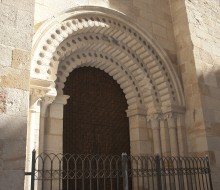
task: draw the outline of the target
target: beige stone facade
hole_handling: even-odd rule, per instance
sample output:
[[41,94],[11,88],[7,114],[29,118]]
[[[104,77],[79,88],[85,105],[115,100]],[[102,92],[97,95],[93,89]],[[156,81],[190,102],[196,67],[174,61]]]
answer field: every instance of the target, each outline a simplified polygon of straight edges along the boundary
[[37,154],[41,152],[58,153],[63,151],[63,108],[69,98],[68,94],[64,94],[65,81],[73,70],[82,67],[93,67],[108,73],[120,86],[128,103],[127,115],[129,119],[130,141],[131,154],[154,154],[190,156],[203,156],[208,155],[211,161],[214,190],[218,190],[220,173],[220,45],[220,2],[216,0],[191,0],[75,0],[25,0],[21,1],[1,0],[0,5],[0,113],[1,117],[0,126],[0,186],[5,190],[29,189],[30,182],[28,177],[24,178],[24,171],[30,171],[31,151],[37,149]]

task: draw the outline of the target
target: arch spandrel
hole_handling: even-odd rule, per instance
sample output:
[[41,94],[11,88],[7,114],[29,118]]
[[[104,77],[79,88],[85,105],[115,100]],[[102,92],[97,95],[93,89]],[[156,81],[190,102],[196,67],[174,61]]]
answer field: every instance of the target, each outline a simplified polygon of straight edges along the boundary
[[[184,100],[181,86],[176,73],[168,57],[165,53],[149,35],[144,32],[129,19],[122,14],[115,11],[104,8],[98,8],[98,12],[94,7],[81,7],[57,16],[43,26],[36,36],[38,39],[35,38],[34,51],[31,72],[31,77],[39,79],[52,81],[56,82],[58,93],[62,93],[62,89],[69,72],[78,67],[87,66],[95,67],[105,71],[113,77],[120,85],[124,92],[128,102],[134,102],[138,108],[142,102],[144,108],[153,110],[164,109],[172,107],[184,106]],[[126,89],[118,78],[119,75],[126,78],[131,90]],[[78,65],[74,66],[74,62],[70,58],[78,59]],[[69,68],[68,61],[72,68],[66,71],[62,68]],[[119,66],[112,67],[113,63]],[[96,52],[98,58],[94,58]],[[130,100],[135,97],[136,101]],[[104,59],[107,55],[108,60]],[[91,58],[90,54],[94,57]],[[110,70],[105,68],[111,68]]]

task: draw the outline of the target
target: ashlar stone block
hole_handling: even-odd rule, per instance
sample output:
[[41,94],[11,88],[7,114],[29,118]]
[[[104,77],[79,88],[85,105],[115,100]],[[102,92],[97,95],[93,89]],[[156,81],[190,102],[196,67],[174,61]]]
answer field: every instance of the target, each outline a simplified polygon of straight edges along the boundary
[[0,66],[0,75],[1,87],[6,88],[13,88],[25,90],[29,90],[29,85],[30,71],[28,70],[23,70],[11,68],[2,67],[2,70]]
[[12,66],[13,68],[24,69],[28,69],[29,71],[30,67],[30,61],[31,63],[30,56],[30,52],[29,52],[25,50],[18,49],[14,49],[12,53]]
[[0,52],[1,56],[0,63],[1,66],[7,66],[7,67],[11,66],[12,56],[12,49],[9,47],[0,45]]
[[0,113],[5,113],[6,109],[6,91],[2,91],[4,90],[0,91]]
[[2,189],[7,190],[18,190],[23,189],[24,185],[24,171],[22,170],[2,170],[4,171],[0,172],[0,181],[1,187],[5,187]]
[[26,131],[27,125],[27,117],[15,117],[4,114],[1,115],[0,126],[0,139],[17,140],[22,140],[26,139],[26,137],[27,129]]
[[18,89],[8,88],[7,91],[6,109],[6,113],[7,115],[16,116],[27,116],[28,105],[29,99],[29,92],[27,91],[22,90]]
[[25,162],[25,158],[26,140],[5,140],[3,146],[3,157],[2,157],[4,162],[3,169],[6,170],[11,170],[24,169]]
[[15,7],[9,6],[2,3],[0,5],[0,25],[4,25],[2,26],[6,25],[11,27],[15,27],[16,19],[17,15],[17,11]]
[[34,0],[24,0],[20,1],[16,0],[17,1],[13,0],[1,0],[2,2],[2,4],[7,5],[11,7],[14,7],[19,9],[20,10],[33,11],[34,9],[33,10],[34,6]]

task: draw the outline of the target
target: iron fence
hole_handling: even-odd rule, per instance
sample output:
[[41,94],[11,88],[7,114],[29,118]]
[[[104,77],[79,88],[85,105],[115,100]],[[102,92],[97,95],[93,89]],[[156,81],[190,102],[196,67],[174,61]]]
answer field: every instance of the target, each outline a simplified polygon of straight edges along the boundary
[[88,155],[66,154],[46,154],[44,153],[37,156],[35,151],[32,152],[32,171],[25,174],[27,175],[31,175],[31,190],[195,190],[213,190],[212,184],[210,166],[208,157],[178,157],[142,156],[132,156],[124,153],[121,155]]

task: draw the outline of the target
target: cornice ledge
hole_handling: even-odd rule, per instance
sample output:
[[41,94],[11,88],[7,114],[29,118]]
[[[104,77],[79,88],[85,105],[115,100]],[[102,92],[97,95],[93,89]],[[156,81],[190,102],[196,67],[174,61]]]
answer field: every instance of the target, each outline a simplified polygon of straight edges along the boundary
[[54,87],[54,83],[53,81],[49,81],[45,80],[37,79],[32,78],[30,81],[30,94],[36,97],[40,98],[47,97],[52,97],[50,98],[54,97],[54,99],[57,95],[57,92],[55,88]]
[[134,108],[129,108],[127,111],[126,109],[127,117],[137,116],[136,115],[146,116],[147,114],[147,113],[146,109],[145,109],[141,107],[138,107]]
[[67,104],[67,100],[71,97],[68,95],[57,95],[54,101],[54,103],[66,105]]
[[174,105],[170,105],[166,106],[162,106],[161,111],[162,109],[162,113],[166,114],[167,113],[171,113],[184,114],[186,110],[184,106]]

